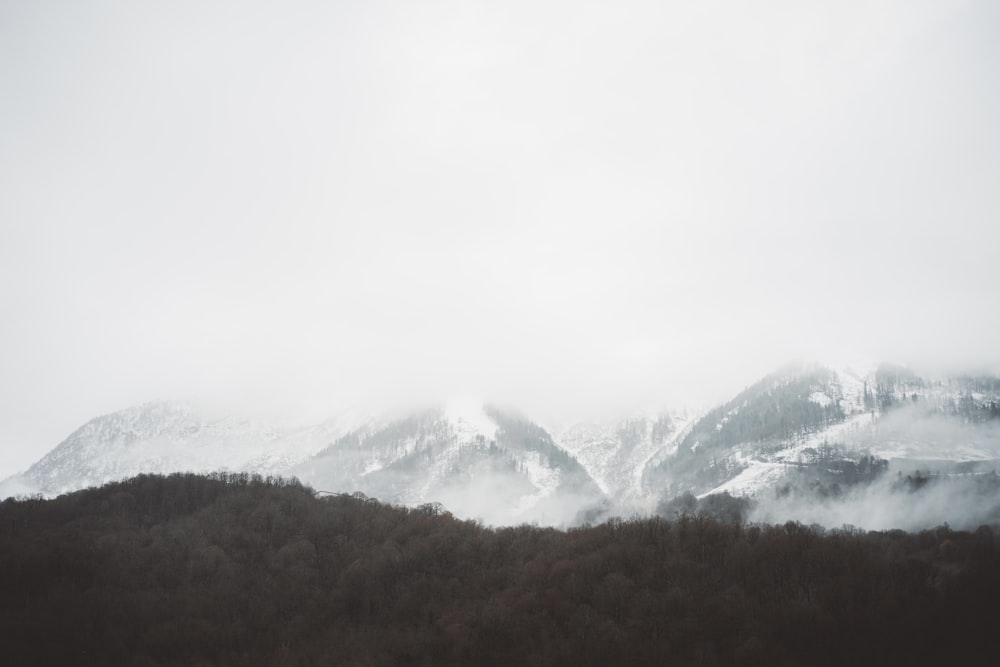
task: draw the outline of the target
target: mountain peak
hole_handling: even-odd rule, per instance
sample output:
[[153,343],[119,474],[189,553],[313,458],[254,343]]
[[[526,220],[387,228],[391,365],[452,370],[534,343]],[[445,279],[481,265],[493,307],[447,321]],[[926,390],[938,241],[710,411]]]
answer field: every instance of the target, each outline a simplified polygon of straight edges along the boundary
[[496,439],[497,424],[487,413],[483,402],[479,399],[467,396],[450,397],[444,404],[443,411],[446,421],[450,424],[456,435],[460,444],[474,442],[480,435],[488,441]]

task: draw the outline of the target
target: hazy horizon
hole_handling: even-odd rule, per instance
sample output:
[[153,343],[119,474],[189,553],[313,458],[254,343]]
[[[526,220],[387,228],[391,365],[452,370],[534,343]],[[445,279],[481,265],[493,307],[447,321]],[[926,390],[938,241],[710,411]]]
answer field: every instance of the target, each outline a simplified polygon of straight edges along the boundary
[[455,2],[238,3],[8,2],[0,6],[0,309],[0,478],[27,468],[89,418],[152,400],[190,398],[301,422],[318,421],[353,403],[395,404],[460,394],[504,402],[548,422],[659,406],[695,408],[723,400],[790,360],[887,360],[934,371],[1000,370],[1000,125],[1000,5],[988,2],[701,3]]

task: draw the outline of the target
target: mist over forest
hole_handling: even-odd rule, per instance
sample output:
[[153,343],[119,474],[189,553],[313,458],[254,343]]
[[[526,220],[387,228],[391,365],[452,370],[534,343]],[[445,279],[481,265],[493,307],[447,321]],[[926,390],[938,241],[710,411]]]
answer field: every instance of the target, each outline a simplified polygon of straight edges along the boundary
[[663,664],[750,665],[935,664],[952,660],[971,665],[991,665],[997,621],[993,608],[1000,591],[1000,540],[993,529],[865,532],[856,528],[826,531],[791,522],[778,526],[749,525],[707,516],[618,520],[566,531],[529,526],[491,528],[459,519],[435,506],[391,507],[360,495],[323,495],[292,481],[235,474],[144,476],[52,499],[0,502],[0,623],[6,659],[14,664],[219,664],[232,665]]

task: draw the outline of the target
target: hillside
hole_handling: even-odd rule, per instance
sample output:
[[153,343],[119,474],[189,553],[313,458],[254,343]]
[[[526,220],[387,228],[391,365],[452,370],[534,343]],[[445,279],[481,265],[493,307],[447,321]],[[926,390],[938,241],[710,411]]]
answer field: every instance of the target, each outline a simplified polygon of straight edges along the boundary
[[863,469],[860,474],[844,474],[840,481],[843,488],[872,483],[885,472],[892,475],[923,474],[951,476],[995,472],[1000,459],[1000,381],[992,377],[924,378],[900,366],[883,364],[860,368],[832,369],[817,365],[795,365],[781,369],[744,390],[731,400],[707,412],[677,438],[676,451],[645,468],[642,481],[648,492],[666,499],[690,492],[701,496],[725,492],[766,500],[791,482],[832,483],[831,472]]
[[961,532],[940,528],[919,533],[815,530],[796,524],[745,527],[700,517],[619,521],[567,531],[525,526],[493,529],[460,520],[432,505],[410,509],[388,506],[360,496],[320,496],[295,482],[239,475],[143,477],[50,499],[0,502],[0,632],[7,664],[258,665],[590,665],[629,664],[778,665],[993,664],[998,619],[993,609],[1000,593],[1000,539],[990,528]]
[[161,402],[142,405],[92,419],[71,434],[24,473],[0,482],[0,497],[37,494],[50,496],[141,474],[233,472],[295,476],[318,488],[338,492],[362,492],[386,502],[415,506],[427,503],[442,503],[458,516],[496,524],[538,523],[564,526],[590,520],[605,510],[606,497],[576,458],[555,444],[549,433],[523,416],[484,405],[478,400],[460,399],[394,416],[339,415],[317,425],[288,429],[230,417],[211,417],[187,404]]
[[359,491],[386,502],[415,506],[432,502],[440,503],[460,517],[480,520],[493,525],[508,525],[534,521],[547,525],[573,525],[600,513],[606,502],[601,490],[575,458],[555,444],[547,431],[526,419],[474,401],[451,401],[441,408],[427,410],[371,428],[351,432],[288,471],[317,488],[336,491]]

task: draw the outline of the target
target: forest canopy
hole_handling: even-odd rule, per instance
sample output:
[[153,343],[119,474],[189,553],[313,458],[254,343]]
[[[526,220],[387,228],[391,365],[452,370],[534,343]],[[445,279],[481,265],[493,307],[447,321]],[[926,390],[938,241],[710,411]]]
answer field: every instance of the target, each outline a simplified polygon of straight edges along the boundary
[[386,665],[829,664],[990,664],[1000,620],[994,604],[1000,597],[1000,549],[993,529],[865,532],[850,527],[829,531],[793,523],[771,526],[719,520],[704,512],[608,522],[564,531],[530,526],[491,528],[455,518],[440,506],[392,507],[358,495],[320,494],[296,481],[237,474],[145,476],[51,499],[8,499],[0,504],[0,625],[5,664],[262,665]]

